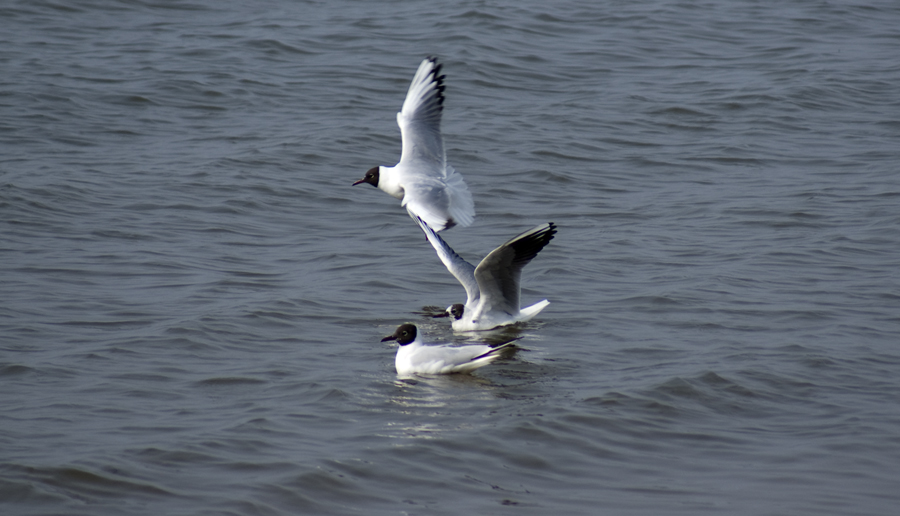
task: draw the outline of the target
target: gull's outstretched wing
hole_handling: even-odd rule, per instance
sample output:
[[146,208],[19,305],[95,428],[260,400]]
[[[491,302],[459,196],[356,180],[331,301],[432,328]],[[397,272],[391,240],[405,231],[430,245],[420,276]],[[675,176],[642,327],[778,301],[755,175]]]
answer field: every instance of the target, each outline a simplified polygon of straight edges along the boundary
[[445,154],[440,127],[444,98],[444,76],[439,74],[441,67],[432,56],[422,61],[413,79],[401,110],[396,116],[402,134],[402,153],[398,167],[410,167],[418,173],[441,177],[445,177]]
[[538,226],[515,237],[498,247],[485,257],[476,268],[474,274],[479,290],[487,309],[501,310],[514,315],[519,311],[520,283],[521,271],[552,239],[557,231],[554,223],[550,222]]
[[425,234],[427,239],[434,248],[438,256],[448,269],[457,279],[465,289],[467,294],[468,299],[466,303],[468,305],[476,301],[480,295],[478,283],[475,276],[476,272],[476,268],[454,252],[452,248],[431,228],[420,217],[413,217]]

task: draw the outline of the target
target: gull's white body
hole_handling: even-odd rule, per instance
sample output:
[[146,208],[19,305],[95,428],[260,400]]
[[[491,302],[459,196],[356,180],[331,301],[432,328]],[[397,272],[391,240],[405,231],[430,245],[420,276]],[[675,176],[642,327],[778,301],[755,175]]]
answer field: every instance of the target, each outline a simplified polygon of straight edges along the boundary
[[[406,324],[400,326],[394,335],[387,337],[382,340],[396,340],[400,345],[395,358],[395,367],[398,375],[467,373],[489,364],[500,357],[502,353],[514,347],[512,343],[507,343],[497,347],[493,347],[486,345],[451,346],[447,345],[424,345],[414,325]],[[411,328],[412,334],[402,334],[405,328]]]
[[453,317],[452,328],[457,331],[487,330],[502,326],[530,320],[550,303],[546,299],[525,308],[519,307],[521,270],[553,237],[556,231],[554,223],[543,224],[517,236],[495,249],[475,267],[456,254],[436,232],[420,219],[415,219],[447,268],[460,282],[467,291],[466,305],[459,304],[448,307],[448,313]]
[[466,308],[466,312],[470,314],[452,322],[452,328],[457,331],[478,331],[487,330],[531,320],[547,306],[551,303],[546,299],[512,313],[499,310],[493,310],[489,302],[483,298],[472,308]]
[[440,127],[443,105],[444,75],[439,75],[440,67],[433,57],[423,60],[413,79],[401,110],[396,116],[402,138],[401,160],[393,167],[381,166],[372,168],[364,178],[353,184],[367,182],[401,201],[412,217],[420,217],[438,232],[456,225],[469,226],[473,221],[475,214],[472,197],[461,175],[447,164]]
[[484,366],[499,358],[500,354],[490,354],[495,348],[485,345],[472,345],[457,347],[443,345],[427,346],[418,339],[412,343],[400,347],[395,358],[395,367],[399,375],[420,374],[436,374],[467,373]]

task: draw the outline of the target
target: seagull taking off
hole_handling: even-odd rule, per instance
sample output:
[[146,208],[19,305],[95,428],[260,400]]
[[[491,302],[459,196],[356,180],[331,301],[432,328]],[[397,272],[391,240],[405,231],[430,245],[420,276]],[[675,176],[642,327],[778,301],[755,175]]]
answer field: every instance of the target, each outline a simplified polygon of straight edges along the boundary
[[447,315],[451,316],[453,329],[459,331],[487,330],[502,326],[530,320],[550,303],[546,299],[520,310],[520,285],[521,271],[553,238],[556,232],[556,224],[549,222],[538,226],[515,237],[493,250],[475,267],[462,258],[420,217],[415,219],[436,251],[439,258],[464,287],[467,294],[466,304],[454,304],[447,308]]
[[440,127],[444,98],[444,75],[440,75],[441,67],[433,57],[427,57],[420,65],[413,79],[401,110],[396,117],[401,130],[402,144],[401,160],[394,167],[376,166],[367,171],[364,177],[352,184],[369,183],[401,201],[413,218],[420,217],[438,233],[455,225],[469,226],[473,221],[475,213],[472,197],[461,175],[447,164]]
[[513,342],[508,342],[497,347],[493,347],[486,345],[477,345],[455,346],[443,345],[427,346],[421,340],[416,326],[408,323],[399,326],[393,334],[382,339],[382,341],[396,340],[399,346],[395,360],[397,374],[403,376],[415,374],[437,374],[468,373],[476,369],[487,365],[499,358],[504,354],[515,349]]

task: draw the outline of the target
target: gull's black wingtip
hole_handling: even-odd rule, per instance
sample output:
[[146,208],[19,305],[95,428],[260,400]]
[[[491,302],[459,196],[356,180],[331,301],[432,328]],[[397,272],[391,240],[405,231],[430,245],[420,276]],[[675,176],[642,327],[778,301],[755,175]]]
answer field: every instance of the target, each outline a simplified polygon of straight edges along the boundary
[[434,80],[438,104],[442,110],[445,99],[444,93],[446,89],[446,85],[443,83],[446,76],[441,74],[443,64],[438,62],[437,57],[430,55],[425,59],[432,63],[433,67],[430,73]]
[[557,225],[552,222],[547,222],[543,228],[535,232],[534,236],[539,238],[548,242],[553,239],[557,232]]

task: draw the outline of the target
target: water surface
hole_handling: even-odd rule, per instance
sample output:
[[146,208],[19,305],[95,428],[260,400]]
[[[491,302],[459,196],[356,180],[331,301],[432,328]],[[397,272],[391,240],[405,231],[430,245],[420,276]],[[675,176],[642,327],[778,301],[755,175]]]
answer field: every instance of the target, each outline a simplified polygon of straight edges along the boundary
[[[900,351],[900,176],[899,9],[893,2],[847,3],[795,2],[778,8],[764,3],[466,2],[445,6],[422,2],[123,2],[7,2],[0,10],[0,371],[0,504],[8,514],[549,514],[890,514],[900,501]],[[444,320],[422,316],[421,308],[463,301],[464,293],[395,200],[367,186],[350,187],[371,165],[396,163],[401,148],[395,117],[420,59],[438,55],[447,76],[444,128],[448,160],[465,178],[476,201],[476,223],[443,233],[457,252],[474,261],[522,230],[550,220],[560,227],[557,238],[524,270],[523,303],[552,300],[537,320],[499,335],[520,337],[521,352],[474,375],[399,380],[393,370],[394,347],[379,341],[402,322],[415,322],[433,342],[481,340],[485,335],[454,335]]]

